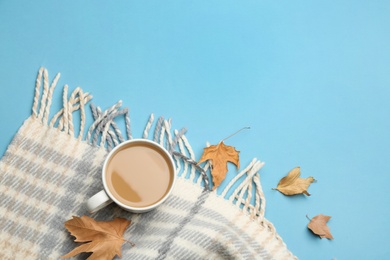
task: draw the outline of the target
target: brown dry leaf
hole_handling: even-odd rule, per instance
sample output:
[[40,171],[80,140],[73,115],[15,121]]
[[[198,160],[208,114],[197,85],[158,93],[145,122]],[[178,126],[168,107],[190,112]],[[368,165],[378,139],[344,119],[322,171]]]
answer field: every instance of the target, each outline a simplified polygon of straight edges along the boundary
[[231,162],[239,168],[239,152],[232,146],[226,146],[222,140],[218,145],[212,145],[208,147],[204,148],[204,151],[202,156],[198,163],[199,164],[210,159],[212,163],[212,168],[211,172],[213,180],[215,190],[225,178],[228,170],[227,162]]
[[130,225],[131,221],[121,218],[116,218],[111,221],[97,221],[87,216],[78,217],[73,215],[73,218],[65,222],[65,226],[72,235],[76,237],[75,242],[88,242],[77,247],[67,254],[61,257],[64,258],[68,258],[83,252],[93,252],[88,258],[89,260],[100,259],[113,259],[117,255],[121,258],[121,248],[124,241],[123,234],[128,226]]
[[312,177],[304,178],[300,178],[300,167],[296,167],[288,173],[288,175],[282,178],[279,182],[276,189],[285,195],[293,195],[300,194],[304,193],[305,195],[310,196],[311,195],[307,192],[308,186],[316,180]]
[[315,234],[319,236],[321,237],[319,238],[324,238],[333,239],[333,237],[328,226],[326,224],[329,220],[332,217],[330,216],[326,216],[322,214],[320,214],[312,218],[308,225],[308,228]]

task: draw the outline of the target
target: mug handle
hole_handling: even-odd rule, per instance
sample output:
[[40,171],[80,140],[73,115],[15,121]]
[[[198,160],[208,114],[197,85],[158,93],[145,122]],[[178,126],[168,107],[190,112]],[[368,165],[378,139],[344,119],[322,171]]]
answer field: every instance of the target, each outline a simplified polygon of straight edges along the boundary
[[86,205],[88,210],[91,214],[96,212],[106,206],[112,203],[113,202],[111,199],[104,190],[101,190],[101,191],[97,193],[89,199],[88,200]]

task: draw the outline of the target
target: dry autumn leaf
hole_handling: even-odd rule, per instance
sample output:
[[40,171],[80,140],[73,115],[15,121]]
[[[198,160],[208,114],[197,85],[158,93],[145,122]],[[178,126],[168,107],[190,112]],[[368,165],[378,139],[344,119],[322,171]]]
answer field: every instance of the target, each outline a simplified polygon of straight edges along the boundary
[[302,193],[308,196],[310,196],[310,195],[307,191],[308,188],[311,183],[315,181],[313,177],[304,178],[300,178],[300,167],[296,167],[288,173],[288,175],[282,178],[279,182],[276,189],[285,195],[291,195],[302,194]]
[[92,252],[88,259],[90,260],[99,259],[113,259],[117,255],[121,258],[121,249],[122,245],[126,240],[123,239],[123,234],[127,227],[130,225],[131,221],[121,218],[116,218],[111,221],[97,221],[87,216],[77,217],[73,215],[73,219],[66,221],[65,226],[72,235],[76,237],[75,242],[87,242],[84,244],[80,245],[61,258],[68,258],[84,252]]
[[319,238],[324,238],[333,239],[333,237],[328,226],[326,224],[329,220],[332,217],[330,216],[326,216],[322,214],[319,214],[311,219],[308,225],[308,228],[315,234],[319,236],[321,237]]
[[227,162],[231,162],[239,168],[239,152],[232,146],[226,146],[222,140],[218,145],[212,145],[208,147],[204,148],[204,151],[202,156],[198,163],[199,164],[205,161],[210,160],[212,163],[212,168],[211,173],[213,180],[215,190],[221,183],[225,179],[227,171],[228,171]]

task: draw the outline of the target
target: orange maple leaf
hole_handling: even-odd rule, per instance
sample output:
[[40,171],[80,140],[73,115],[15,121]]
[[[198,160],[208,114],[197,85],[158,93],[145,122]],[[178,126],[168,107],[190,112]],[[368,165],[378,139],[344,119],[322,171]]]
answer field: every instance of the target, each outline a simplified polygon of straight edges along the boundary
[[121,218],[116,218],[111,221],[97,221],[87,216],[77,217],[73,215],[73,219],[66,221],[65,226],[72,235],[76,237],[75,242],[88,242],[77,247],[67,254],[60,258],[68,258],[84,252],[93,252],[88,258],[89,260],[100,259],[113,259],[117,255],[121,258],[121,249],[123,242],[127,242],[123,238],[123,234],[127,227],[130,225],[131,221]]
[[222,140],[218,145],[212,145],[208,147],[204,148],[204,151],[201,158],[198,163],[199,164],[205,161],[210,160],[212,163],[212,168],[211,172],[214,186],[213,189],[216,189],[221,183],[225,179],[227,171],[228,171],[227,162],[230,162],[236,165],[237,168],[239,168],[239,152],[232,146],[226,146]]

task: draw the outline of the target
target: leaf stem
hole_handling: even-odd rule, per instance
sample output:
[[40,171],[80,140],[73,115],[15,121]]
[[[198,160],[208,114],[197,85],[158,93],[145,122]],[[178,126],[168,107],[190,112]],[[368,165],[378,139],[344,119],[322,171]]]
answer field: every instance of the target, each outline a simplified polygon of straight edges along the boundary
[[306,215],[307,219],[311,221],[311,220],[308,215],[307,213]]
[[241,131],[246,129],[250,129],[250,127],[248,126],[246,127],[244,127],[240,129],[234,133],[223,139],[220,141],[222,142],[235,135]]
[[128,243],[133,247],[136,245],[130,241],[126,240],[123,240]]

